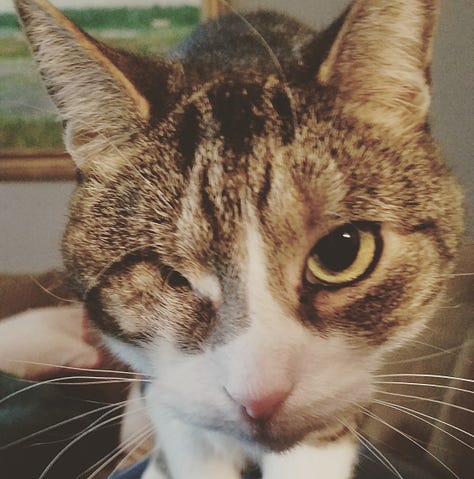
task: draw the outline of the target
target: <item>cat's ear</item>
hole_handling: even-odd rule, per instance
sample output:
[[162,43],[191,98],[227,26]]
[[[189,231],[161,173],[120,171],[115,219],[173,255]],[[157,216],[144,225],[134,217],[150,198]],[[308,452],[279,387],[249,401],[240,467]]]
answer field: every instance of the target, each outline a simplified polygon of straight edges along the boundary
[[[173,68],[168,62],[154,63],[153,67],[146,61],[108,47],[93,39],[74,24],[46,0],[15,0],[17,12],[47,88],[65,125],[66,146],[77,163],[81,164],[92,155],[97,155],[108,149],[118,149],[144,125],[149,122],[158,92],[166,99],[165,90]],[[155,81],[143,82],[143,77],[149,77],[147,70],[154,71]]]
[[318,79],[321,84],[335,87],[345,111],[370,123],[385,126],[400,134],[410,129],[422,127],[425,123],[430,101],[430,69],[432,52],[433,34],[436,25],[438,9],[438,0],[356,0],[348,10],[343,24],[334,43],[320,69]]

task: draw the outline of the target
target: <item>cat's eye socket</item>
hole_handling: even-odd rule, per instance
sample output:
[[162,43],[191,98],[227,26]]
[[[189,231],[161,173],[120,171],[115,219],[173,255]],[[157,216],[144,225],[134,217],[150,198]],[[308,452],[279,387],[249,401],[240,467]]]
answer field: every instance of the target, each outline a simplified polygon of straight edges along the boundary
[[191,286],[188,280],[179,272],[175,270],[170,270],[167,276],[167,284],[173,288],[175,289],[182,288],[191,288]]
[[375,266],[380,256],[382,244],[379,225],[370,223],[349,223],[336,229],[318,241],[312,250],[307,260],[306,269],[306,280],[310,283],[331,287],[339,287],[350,284],[366,276]]

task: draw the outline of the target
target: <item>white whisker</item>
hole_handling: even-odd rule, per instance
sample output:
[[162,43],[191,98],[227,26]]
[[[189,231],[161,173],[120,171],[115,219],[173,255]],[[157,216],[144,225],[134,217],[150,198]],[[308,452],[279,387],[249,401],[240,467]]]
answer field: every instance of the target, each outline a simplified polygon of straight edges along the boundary
[[100,467],[90,475],[86,479],[93,479],[102,469],[108,465],[113,461],[126,449],[127,449],[135,443],[136,443],[123,459],[119,461],[110,475],[116,472],[125,461],[130,457],[131,457],[136,450],[153,434],[153,430],[150,426],[146,426],[143,428],[126,441],[119,444],[111,453],[106,456],[103,460],[106,459],[104,463],[100,465]]
[[472,446],[453,434],[438,426],[433,422],[423,418],[426,417],[442,423],[451,427],[453,427],[474,438],[474,435],[473,435],[461,429],[451,425],[443,421],[439,421],[438,419],[415,410],[400,405],[396,405],[389,403],[385,401],[378,400],[374,400],[374,402],[383,406],[395,409],[419,420],[442,432],[470,449],[474,449],[474,446]]
[[35,365],[51,367],[61,369],[71,370],[75,371],[88,372],[103,373],[120,374],[132,376],[143,376],[150,379],[150,375],[139,373],[133,371],[113,370],[108,369],[88,368],[83,368],[70,366],[60,365],[44,362],[37,362],[22,360],[14,359],[16,360],[1,358],[4,360],[19,363]]
[[465,393],[470,394],[474,394],[474,391],[461,388],[453,387],[454,386],[436,384],[428,383],[406,382],[402,381],[376,381],[375,384],[392,385],[398,385],[415,386],[435,388],[446,389]]
[[248,19],[239,12],[226,0],[219,0],[228,7],[230,11],[246,25],[250,32],[256,36],[259,40],[269,56],[284,86],[286,95],[290,101],[290,105],[292,116],[293,127],[296,131],[297,117],[295,107],[295,102],[293,94],[290,88],[286,74],[277,56],[263,36]]
[[107,409],[112,409],[116,406],[122,406],[128,401],[124,401],[112,404],[95,409],[67,419],[53,425],[47,427],[16,440],[4,445],[0,446],[0,450],[4,450],[21,443],[26,441],[37,436],[45,433],[67,424],[94,414]]
[[393,365],[394,364],[403,364],[415,362],[428,359],[431,359],[456,352],[464,348],[468,345],[474,341],[469,340],[462,345],[456,346],[439,352],[421,356],[413,358],[402,359],[402,360],[389,361],[385,364]]
[[[34,111],[38,113],[45,113],[49,115],[53,116],[57,118],[58,116],[57,110],[51,109],[41,108],[37,106],[26,103],[22,101],[16,100],[12,100],[6,101],[2,99],[2,107],[3,107],[7,106],[8,108],[17,107],[19,106],[28,108],[30,111]],[[59,124],[59,119],[58,122]]]
[[144,381],[140,379],[128,378],[105,377],[101,376],[71,376],[64,378],[55,378],[31,384],[0,399],[0,405],[9,400],[17,396],[22,393],[26,392],[30,390],[47,384],[52,384],[61,383],[63,381],[62,385],[74,385],[74,382],[67,383],[66,380],[90,379],[93,380],[115,380],[119,382],[127,383],[140,382]]
[[39,288],[50,296],[54,298],[63,302],[65,302],[73,304],[81,304],[81,301],[68,298],[61,297],[48,289],[39,282],[39,280],[32,275],[29,275],[29,277]]
[[[93,426],[89,426],[86,430],[63,448],[50,462],[46,467],[41,474],[38,479],[44,479],[47,474],[62,456],[72,447],[83,438],[97,430],[106,425],[122,419],[129,413],[125,411],[125,413],[115,416],[106,420],[99,424]],[[143,410],[143,406],[136,410],[130,412],[132,413],[139,412]]]
[[474,383],[474,380],[467,378],[453,376],[443,375],[429,374],[405,373],[397,373],[395,374],[385,374],[375,375],[374,377],[378,378],[399,377],[413,377],[430,378],[443,379],[457,381],[461,381],[470,383]]
[[407,340],[408,342],[417,344],[431,348],[441,352],[446,352],[446,349],[422,341],[410,338],[408,338]]
[[347,425],[343,423],[344,426],[369,450],[371,454],[383,464],[388,470],[392,472],[400,479],[404,479],[400,473],[395,467],[381,451],[367,438],[361,433]]
[[386,394],[392,396],[401,397],[410,399],[414,399],[429,402],[439,404],[457,409],[470,413],[474,413],[474,411],[470,409],[456,404],[448,403],[448,402],[435,399],[418,396],[411,395],[378,390],[377,393]]
[[386,426],[401,435],[421,449],[435,460],[454,476],[457,479],[461,479],[452,469],[421,444],[410,436],[373,413],[363,406],[359,406],[362,411],[368,416]]
[[[73,381],[71,380],[63,382],[57,382],[56,385],[67,385],[76,386],[95,385],[114,384],[119,383],[148,382],[150,381],[145,381],[141,379],[121,378],[115,378],[111,379],[98,380],[84,381]],[[77,379],[80,379],[80,375]]]

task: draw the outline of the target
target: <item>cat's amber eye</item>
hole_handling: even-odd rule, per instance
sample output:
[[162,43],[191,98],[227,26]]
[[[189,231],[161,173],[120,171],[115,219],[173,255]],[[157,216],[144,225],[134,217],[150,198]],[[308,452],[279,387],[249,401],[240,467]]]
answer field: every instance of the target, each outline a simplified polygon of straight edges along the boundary
[[323,286],[329,286],[338,287],[350,284],[366,276],[374,267],[380,256],[382,244],[378,225],[367,223],[349,223],[336,229],[318,241],[312,250],[307,260],[306,271],[306,280],[312,284],[319,284]]

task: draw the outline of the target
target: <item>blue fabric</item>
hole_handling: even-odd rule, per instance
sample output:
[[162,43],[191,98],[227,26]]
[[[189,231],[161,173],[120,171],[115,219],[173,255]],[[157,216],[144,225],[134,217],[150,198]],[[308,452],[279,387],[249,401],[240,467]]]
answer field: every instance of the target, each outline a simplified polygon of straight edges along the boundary
[[149,462],[148,458],[124,470],[119,472],[112,475],[109,479],[140,479],[146,468]]

